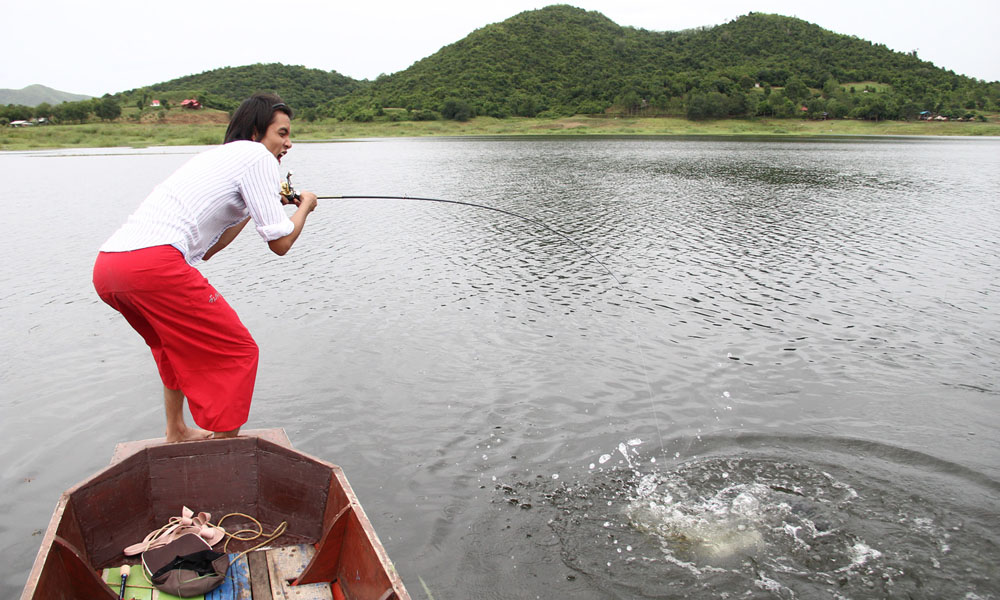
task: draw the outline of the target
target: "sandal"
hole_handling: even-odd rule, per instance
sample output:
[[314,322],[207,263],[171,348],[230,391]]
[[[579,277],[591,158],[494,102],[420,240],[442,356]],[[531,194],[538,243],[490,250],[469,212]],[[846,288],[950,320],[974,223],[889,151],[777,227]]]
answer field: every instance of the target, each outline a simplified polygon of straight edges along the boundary
[[209,522],[210,514],[205,512],[195,513],[185,506],[180,517],[171,517],[166,525],[148,534],[142,542],[126,547],[123,552],[127,556],[137,555],[150,549],[166,545],[175,539],[185,534],[192,533],[199,536],[212,547],[220,542],[225,536],[225,531],[222,527],[214,526]]

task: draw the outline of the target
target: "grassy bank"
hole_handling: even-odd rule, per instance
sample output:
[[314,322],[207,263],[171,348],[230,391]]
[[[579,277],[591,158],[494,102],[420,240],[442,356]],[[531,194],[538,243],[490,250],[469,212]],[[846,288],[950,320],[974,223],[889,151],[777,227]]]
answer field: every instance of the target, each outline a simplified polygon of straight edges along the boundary
[[814,121],[795,119],[733,119],[706,121],[691,121],[680,118],[594,118],[577,116],[558,119],[534,119],[518,118],[498,119],[480,117],[464,123],[451,121],[356,123],[330,121],[311,123],[298,122],[293,125],[294,137],[300,141],[331,139],[377,137],[532,135],[783,135],[808,136],[837,135],[888,135],[1000,136],[1000,123],[992,121],[986,123],[972,122],[873,122],[852,120]]
[[0,129],[0,150],[27,150],[67,148],[140,147],[180,145],[200,145],[221,143],[226,126],[215,124],[197,124],[175,125],[122,123],[94,123],[81,125],[53,125],[14,129],[10,128]]
[[[677,118],[593,118],[580,116],[559,119],[495,118],[480,117],[467,122],[445,121],[410,121],[359,123],[325,120],[313,122],[295,121],[293,125],[293,139],[300,142],[360,138],[446,136],[563,135],[777,135],[803,136],[848,135],[902,136],[917,135],[965,136],[1000,136],[1000,125],[994,117],[988,122],[902,122],[894,121],[874,122],[850,120],[814,121],[795,119],[773,119],[694,121]],[[156,123],[113,122],[0,129],[0,150],[25,150],[62,148],[135,147],[218,144],[223,137],[226,126],[215,119],[211,122]]]

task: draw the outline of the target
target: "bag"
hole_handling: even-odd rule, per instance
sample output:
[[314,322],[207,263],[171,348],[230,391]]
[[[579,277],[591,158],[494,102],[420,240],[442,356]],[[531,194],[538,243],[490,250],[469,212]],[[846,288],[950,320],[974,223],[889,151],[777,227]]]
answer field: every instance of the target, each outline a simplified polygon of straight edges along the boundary
[[142,563],[147,575],[158,590],[180,597],[201,596],[221,585],[224,580],[230,563],[228,554],[214,552],[205,540],[196,534],[187,533],[165,545],[142,553]]

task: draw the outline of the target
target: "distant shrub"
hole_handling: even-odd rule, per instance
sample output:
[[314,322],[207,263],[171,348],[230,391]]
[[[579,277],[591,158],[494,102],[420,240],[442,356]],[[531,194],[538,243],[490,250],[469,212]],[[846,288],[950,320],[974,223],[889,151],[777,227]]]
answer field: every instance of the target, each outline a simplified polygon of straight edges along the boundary
[[463,122],[469,120],[474,116],[474,112],[470,105],[463,100],[455,99],[449,99],[444,102],[441,112],[442,117],[446,119],[450,119]]
[[608,108],[609,103],[596,100],[588,100],[580,103],[577,107],[576,112],[580,114],[601,114]]
[[320,114],[318,109],[314,107],[308,107],[300,111],[297,116],[302,119],[308,122],[315,122],[319,118]]
[[421,110],[414,111],[412,117],[414,121],[432,121],[439,120],[440,115],[435,111],[425,109]]

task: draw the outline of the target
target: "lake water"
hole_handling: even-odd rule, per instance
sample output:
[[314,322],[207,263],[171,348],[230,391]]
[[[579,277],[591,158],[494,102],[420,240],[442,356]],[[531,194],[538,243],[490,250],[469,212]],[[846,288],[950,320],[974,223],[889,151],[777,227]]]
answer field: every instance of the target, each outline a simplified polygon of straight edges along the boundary
[[[1000,540],[1000,139],[825,139],[821,140],[544,138],[375,140],[295,146],[285,160],[300,188],[326,195],[406,195],[486,204],[536,221],[469,207],[407,200],[323,200],[288,257],[272,256],[251,229],[201,269],[236,309],[261,346],[261,366],[249,427],[284,427],[296,448],[342,466],[414,598],[999,598]],[[117,442],[163,435],[161,388],[149,352],[123,319],[98,300],[89,281],[96,249],[154,186],[201,148],[13,153],[0,154],[6,229],[0,271],[0,553],[0,597],[19,594],[60,492],[106,465]]]

